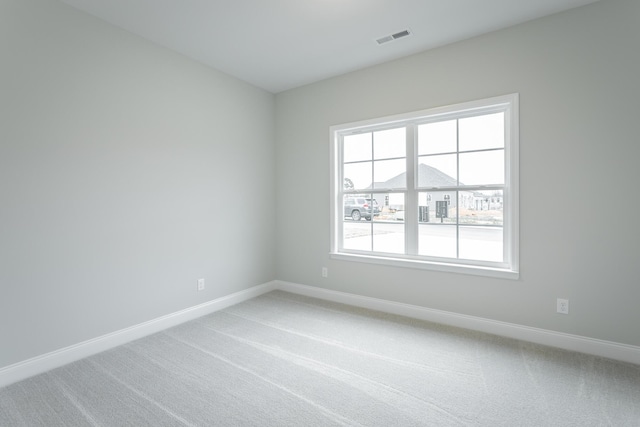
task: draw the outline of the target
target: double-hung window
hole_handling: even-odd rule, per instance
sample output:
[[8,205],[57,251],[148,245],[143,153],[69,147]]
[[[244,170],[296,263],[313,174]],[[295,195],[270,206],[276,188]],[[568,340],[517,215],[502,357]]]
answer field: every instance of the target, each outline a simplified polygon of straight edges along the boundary
[[494,98],[406,114],[331,127],[331,253],[334,258],[493,276],[518,278],[518,95],[513,94]]

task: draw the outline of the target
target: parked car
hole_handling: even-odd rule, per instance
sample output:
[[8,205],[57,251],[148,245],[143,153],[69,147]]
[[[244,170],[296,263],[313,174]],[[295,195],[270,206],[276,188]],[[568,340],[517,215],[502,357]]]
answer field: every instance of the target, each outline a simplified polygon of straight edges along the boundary
[[372,220],[372,210],[373,212],[373,216],[380,216],[380,210],[377,202],[375,199],[360,197],[347,197],[344,202],[344,216],[349,217],[355,221],[359,221],[363,217],[367,220]]

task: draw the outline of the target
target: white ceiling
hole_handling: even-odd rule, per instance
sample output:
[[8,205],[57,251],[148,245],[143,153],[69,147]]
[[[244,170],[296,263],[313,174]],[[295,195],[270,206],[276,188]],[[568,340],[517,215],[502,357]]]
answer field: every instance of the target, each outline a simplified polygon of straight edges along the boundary
[[[598,0],[60,0],[68,4],[219,70],[274,93],[437,47],[544,16],[591,3]],[[374,40],[408,28],[413,35],[379,46]]]

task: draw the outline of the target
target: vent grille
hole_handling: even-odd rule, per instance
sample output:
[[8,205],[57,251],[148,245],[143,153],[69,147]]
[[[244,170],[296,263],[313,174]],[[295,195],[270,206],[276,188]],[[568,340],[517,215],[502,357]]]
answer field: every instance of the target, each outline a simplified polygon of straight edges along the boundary
[[411,35],[411,33],[408,29],[377,39],[376,42],[380,45]]

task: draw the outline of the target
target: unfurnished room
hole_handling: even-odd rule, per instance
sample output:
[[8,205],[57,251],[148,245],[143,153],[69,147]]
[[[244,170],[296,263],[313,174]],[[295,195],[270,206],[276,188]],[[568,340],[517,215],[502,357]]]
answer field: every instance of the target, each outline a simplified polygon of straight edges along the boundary
[[640,226],[635,214],[639,212],[640,0],[210,0],[0,0],[0,426],[640,426]]

